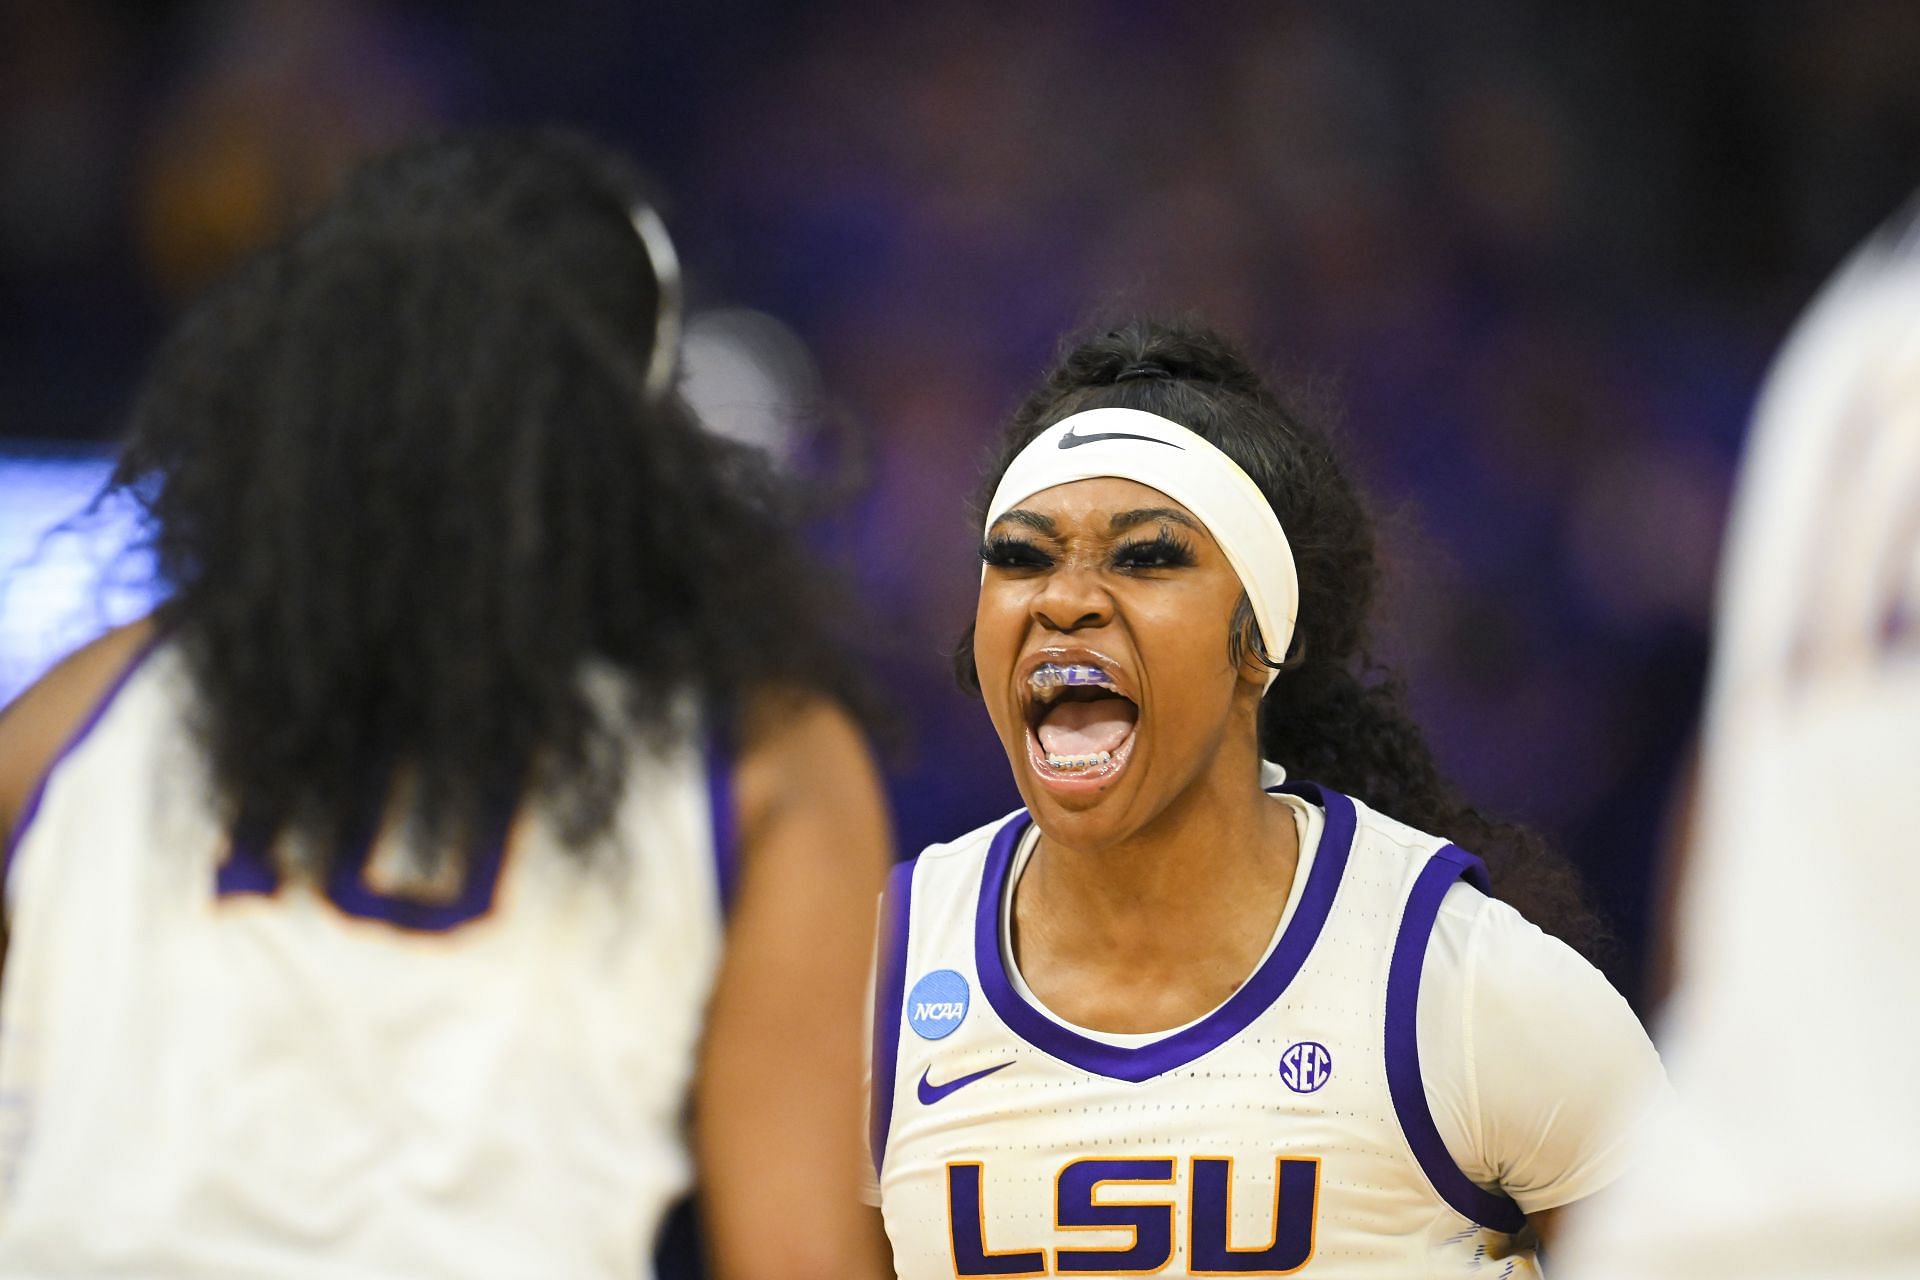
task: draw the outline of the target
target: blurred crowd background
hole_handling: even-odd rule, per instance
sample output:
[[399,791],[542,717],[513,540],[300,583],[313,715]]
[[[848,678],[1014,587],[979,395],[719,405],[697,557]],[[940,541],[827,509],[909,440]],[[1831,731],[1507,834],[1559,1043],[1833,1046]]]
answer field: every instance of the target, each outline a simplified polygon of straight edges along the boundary
[[1624,941],[1613,974],[1638,991],[1656,860],[1700,698],[1718,536],[1745,418],[1768,355],[1821,277],[1920,181],[1920,5],[1908,0],[1617,0],[1601,5],[1472,0],[970,3],[564,0],[476,3],[15,0],[0,6],[0,446],[16,467],[109,445],[157,336],[197,288],[324,195],[357,157],[419,134],[467,124],[571,124],[631,150],[659,181],[700,314],[689,384],[723,426],[759,435],[822,484],[819,543],[859,584],[878,669],[904,714],[890,779],[904,849],[951,837],[1018,803],[985,714],[953,688],[946,654],[971,613],[977,535],[967,505],[989,441],[1067,331],[1120,310],[1194,312],[1246,339],[1298,394],[1343,421],[1342,445],[1382,513],[1390,566],[1377,655],[1402,673],[1447,770],[1480,806],[1539,825],[1576,859]]

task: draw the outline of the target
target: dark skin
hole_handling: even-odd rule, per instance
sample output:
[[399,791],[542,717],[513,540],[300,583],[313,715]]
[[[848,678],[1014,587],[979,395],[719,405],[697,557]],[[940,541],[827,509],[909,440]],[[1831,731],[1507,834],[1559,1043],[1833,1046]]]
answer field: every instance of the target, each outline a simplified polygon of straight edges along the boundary
[[[1067,1020],[1099,1030],[1148,1033],[1192,1021],[1229,997],[1258,962],[1285,906],[1299,851],[1290,811],[1259,790],[1256,713],[1265,671],[1251,656],[1236,667],[1228,662],[1227,622],[1240,595],[1240,583],[1214,540],[1187,511],[1145,486],[1122,479],[1092,479],[1034,494],[991,529],[1008,562],[988,566],[976,611],[975,656],[987,708],[1042,837],[1013,902],[1017,956],[1037,996]],[[1101,665],[1140,709],[1130,758],[1123,771],[1095,793],[1062,794],[1028,765],[1027,687],[1022,666],[1040,655]],[[1138,983],[1142,971],[1156,974],[1151,989]]]
[[152,637],[152,625],[145,620],[115,629],[68,656],[0,712],[0,830],[13,832],[36,786],[68,738],[98,702],[103,692]]
[[[874,910],[891,847],[877,773],[859,731],[841,708],[812,694],[775,690],[762,695],[747,717],[733,777],[743,867],[722,967],[709,1008],[693,1103],[695,1150],[710,1268],[720,1280],[781,1276],[809,1280],[860,1280],[892,1274],[874,1216],[855,1197],[866,1154],[860,1078]],[[11,832],[62,746],[153,633],[144,621],[112,632],[71,655],[0,713],[0,830]]]
[[[1224,1003],[1255,969],[1280,920],[1298,864],[1298,836],[1290,811],[1260,789],[1257,714],[1268,671],[1250,654],[1233,663],[1229,626],[1243,587],[1221,548],[1193,514],[1149,486],[1118,477],[1063,484],[1026,498],[989,528],[974,630],[974,655],[986,706],[1041,838],[1015,893],[1013,946],[1022,974],[1042,1004],[1070,1022],[1103,1032],[1148,1033],[1184,1025]],[[1032,763],[1027,676],[1039,660],[1091,663],[1105,668],[1139,710],[1125,766],[1096,786],[1057,783]],[[1536,1214],[1502,1253],[1531,1247],[1549,1231],[1552,1211]]]

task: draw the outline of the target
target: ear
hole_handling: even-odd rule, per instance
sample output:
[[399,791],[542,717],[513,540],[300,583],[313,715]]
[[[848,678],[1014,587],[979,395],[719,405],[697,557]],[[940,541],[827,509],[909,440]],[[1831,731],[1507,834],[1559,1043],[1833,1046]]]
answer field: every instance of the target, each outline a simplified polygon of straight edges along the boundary
[[1239,598],[1229,622],[1229,661],[1236,667],[1239,678],[1250,683],[1263,692],[1266,688],[1268,675],[1275,665],[1266,659],[1263,639],[1248,598],[1244,593]]

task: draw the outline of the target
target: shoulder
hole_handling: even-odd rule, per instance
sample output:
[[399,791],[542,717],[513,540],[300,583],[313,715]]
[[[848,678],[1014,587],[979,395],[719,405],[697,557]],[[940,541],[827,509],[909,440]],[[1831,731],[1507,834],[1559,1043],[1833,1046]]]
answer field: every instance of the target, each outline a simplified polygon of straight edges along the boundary
[[[885,819],[878,770],[865,739],[849,711],[830,698],[804,690],[781,688],[762,691],[752,700],[734,727],[738,744],[733,755],[733,790],[742,848],[756,848],[772,830],[802,826],[828,836],[831,828],[885,837]],[[824,852],[836,847],[831,837],[802,845]]]
[[952,840],[929,845],[915,857],[901,864],[896,873],[900,880],[916,886],[915,894],[924,889],[943,897],[953,896],[975,882],[993,853],[999,837],[1027,829],[1028,820],[1025,809],[1016,809],[1011,813],[984,824]]
[[1022,809],[979,827],[953,840],[929,845],[916,855],[897,862],[888,876],[881,911],[883,937],[891,938],[903,962],[909,933],[918,937],[964,937],[971,926],[978,892],[998,836],[1012,828],[1025,829],[1026,812]]
[[1656,1051],[1631,1007],[1603,974],[1570,947],[1538,928],[1512,907],[1461,881],[1449,888],[1433,925],[1421,981],[1419,1031],[1427,1092],[1436,1111],[1451,1115],[1456,1161],[1473,1176],[1494,1181],[1531,1213],[1584,1197],[1613,1180],[1625,1168],[1634,1134],[1665,1093],[1665,1076]]
[[0,712],[0,831],[11,831],[25,810],[34,791],[74,737],[114,691],[117,683],[153,641],[155,631],[149,619],[115,629],[71,653]]
[[865,740],[851,714],[835,700],[812,691],[782,687],[760,691],[749,703],[737,727],[739,739],[736,768],[744,791],[748,786],[771,800],[783,789],[805,787],[853,769],[864,769],[872,762]]
[[1025,818],[1025,809],[1017,809],[949,841],[928,845],[918,856],[918,861],[925,863],[940,863],[950,861],[965,861],[984,858],[990,850],[995,838],[1015,822]]
[[1452,996],[1482,1021],[1511,1026],[1513,1035],[1564,1036],[1593,1025],[1593,1015],[1603,1013],[1605,1025],[1638,1041],[1646,1039],[1637,1018],[1603,973],[1566,943],[1545,932],[1504,901],[1489,896],[1473,885],[1459,880],[1448,889],[1435,918],[1422,977],[1423,998],[1431,993]]
[[1449,843],[1444,838],[1421,830],[1375,809],[1352,797],[1341,797],[1353,806],[1357,831],[1362,832],[1376,842],[1393,846],[1421,859]]
[[1403,892],[1434,863],[1434,855],[1446,849],[1457,862],[1456,875],[1466,875],[1471,867],[1477,875],[1478,859],[1451,846],[1446,838],[1422,830],[1376,810],[1357,799],[1321,789],[1331,832],[1337,828],[1336,807],[1350,805],[1353,816],[1352,848],[1357,853],[1364,849],[1367,861],[1383,884],[1398,885]]
[[1566,943],[1544,931],[1509,904],[1462,880],[1451,886],[1442,900],[1429,943],[1429,960],[1439,960],[1442,970],[1457,974],[1479,999],[1526,1007],[1577,994],[1626,1009],[1626,1002],[1600,970]]

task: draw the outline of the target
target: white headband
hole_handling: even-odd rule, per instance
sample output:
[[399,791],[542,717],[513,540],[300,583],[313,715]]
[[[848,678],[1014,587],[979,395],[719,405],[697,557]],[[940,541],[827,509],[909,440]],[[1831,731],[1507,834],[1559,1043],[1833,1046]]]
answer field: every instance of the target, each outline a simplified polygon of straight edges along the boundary
[[[1157,415],[1125,408],[1101,408],[1074,414],[1046,429],[1020,452],[1004,473],[987,510],[986,529],[1024,499],[1057,485],[1098,477],[1127,478],[1160,491],[1192,512],[1219,544],[1245,589],[1269,657],[1283,660],[1294,630],[1298,605],[1298,576],[1288,540],[1275,513],[1251,478],[1226,454],[1189,429]],[[1268,670],[1268,687],[1279,673]]]

